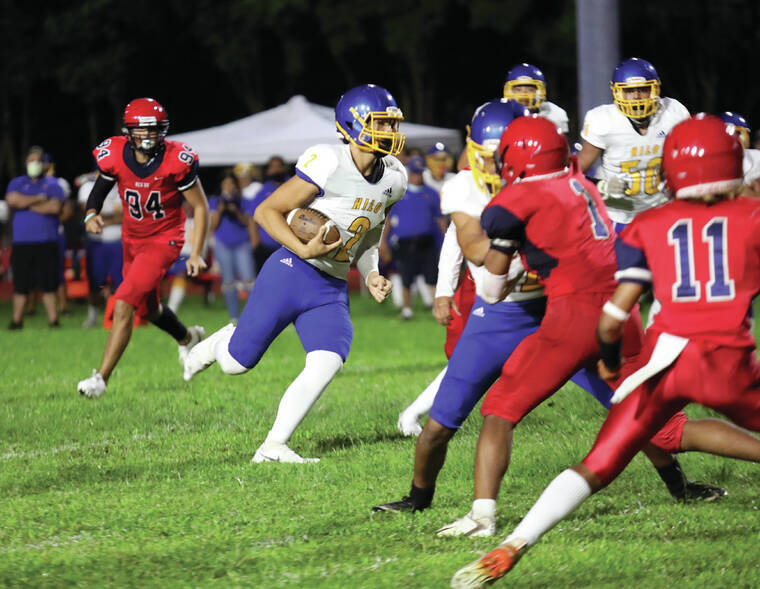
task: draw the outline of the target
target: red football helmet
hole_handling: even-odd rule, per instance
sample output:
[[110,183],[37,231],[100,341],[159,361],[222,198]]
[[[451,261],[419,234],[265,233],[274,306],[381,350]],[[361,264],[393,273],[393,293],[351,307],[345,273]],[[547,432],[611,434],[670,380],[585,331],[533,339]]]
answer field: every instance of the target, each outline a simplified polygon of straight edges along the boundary
[[[168,115],[162,105],[152,98],[139,98],[130,102],[125,108],[123,116],[124,132],[129,138],[134,148],[147,153],[153,153],[162,143],[168,131],[169,125]],[[137,129],[141,130],[135,134]]]
[[687,198],[731,192],[743,183],[743,151],[737,131],[726,126],[720,118],[704,113],[699,113],[675,126],[666,138],[664,144],[662,166],[666,185],[670,193],[677,198]]
[[498,150],[495,155],[497,169],[507,185],[532,176],[541,176],[564,171],[569,163],[569,146],[562,132],[553,122],[534,114],[517,118],[508,125],[501,137]]

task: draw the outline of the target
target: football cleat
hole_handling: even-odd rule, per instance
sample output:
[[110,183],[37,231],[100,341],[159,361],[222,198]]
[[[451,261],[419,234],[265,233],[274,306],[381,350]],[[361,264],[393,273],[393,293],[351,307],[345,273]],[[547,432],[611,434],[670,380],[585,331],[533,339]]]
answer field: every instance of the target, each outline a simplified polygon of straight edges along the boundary
[[78,392],[82,395],[89,398],[96,398],[102,396],[106,391],[106,385],[102,376],[98,373],[96,369],[93,369],[91,376],[79,382],[77,386]]
[[257,450],[252,459],[251,462],[255,463],[270,462],[295,463],[315,463],[321,460],[318,458],[304,458],[291,449],[285,444],[273,442],[264,442]]
[[495,522],[495,518],[485,516],[476,518],[471,510],[467,515],[437,530],[436,535],[440,537],[453,537],[457,536],[478,537],[489,537],[494,535],[496,526]]
[[451,581],[451,587],[455,589],[472,589],[484,587],[493,583],[505,575],[513,568],[527,548],[527,544],[523,541],[515,541],[501,544],[486,555],[458,570],[454,575]]
[[410,512],[421,511],[425,508],[417,506],[409,496],[405,496],[399,501],[392,502],[375,506],[372,508],[372,512],[388,512],[393,513]]
[[180,365],[184,366],[187,357],[191,349],[196,346],[199,342],[205,338],[205,329],[201,326],[195,326],[187,327],[188,334],[190,337],[190,341],[184,345],[178,345],[178,358]]
[[685,501],[694,500],[701,500],[707,502],[711,502],[727,495],[727,491],[720,487],[708,484],[687,481],[685,486],[680,493],[670,493],[677,499]]
[[188,382],[199,372],[203,371],[216,361],[214,350],[215,344],[222,339],[231,337],[235,327],[232,323],[230,323],[193,346],[189,352],[184,362],[184,370],[183,379]]
[[410,412],[408,409],[399,414],[397,427],[404,436],[419,436],[423,430],[419,420],[419,416],[414,412]]

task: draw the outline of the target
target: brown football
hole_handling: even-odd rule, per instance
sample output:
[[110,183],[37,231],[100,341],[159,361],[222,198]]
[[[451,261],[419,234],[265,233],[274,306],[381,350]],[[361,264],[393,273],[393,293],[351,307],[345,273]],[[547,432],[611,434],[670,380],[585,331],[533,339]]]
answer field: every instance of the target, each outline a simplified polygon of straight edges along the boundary
[[304,243],[309,242],[317,233],[322,225],[329,223],[329,227],[323,239],[325,243],[330,244],[340,239],[340,234],[334,223],[325,215],[316,209],[310,208],[299,208],[290,212],[287,218],[289,226],[295,235]]

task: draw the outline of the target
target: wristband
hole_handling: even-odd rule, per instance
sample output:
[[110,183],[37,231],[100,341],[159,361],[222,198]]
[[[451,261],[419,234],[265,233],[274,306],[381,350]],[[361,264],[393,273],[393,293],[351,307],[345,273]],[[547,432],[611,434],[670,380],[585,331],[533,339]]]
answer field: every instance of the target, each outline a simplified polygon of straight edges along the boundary
[[97,216],[98,213],[94,212],[90,212],[85,216],[84,221],[85,224],[91,219],[96,216]]
[[622,322],[627,321],[630,316],[630,314],[625,311],[621,308],[610,301],[607,301],[604,305],[602,311],[613,318]]

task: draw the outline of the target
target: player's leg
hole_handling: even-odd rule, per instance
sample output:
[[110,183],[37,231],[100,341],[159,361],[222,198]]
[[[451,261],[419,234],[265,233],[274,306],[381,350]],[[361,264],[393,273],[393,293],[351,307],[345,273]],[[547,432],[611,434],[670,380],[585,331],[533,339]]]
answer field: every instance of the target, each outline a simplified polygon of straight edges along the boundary
[[302,267],[307,264],[287,250],[282,248],[274,255],[270,256],[261,269],[237,325],[230,323],[205,339],[191,351],[186,360],[184,377],[187,382],[196,374],[217,361],[224,374],[236,375],[245,373],[256,365],[279,333],[296,318],[303,308],[302,294],[309,292],[312,288],[307,277],[317,272],[310,265],[308,270]]
[[[522,340],[538,328],[545,308],[545,300],[541,298],[519,303],[507,303],[491,306],[478,299],[466,326],[450,360],[449,366],[431,410],[430,416],[416,445],[414,475],[409,496],[401,501],[377,506],[376,511],[423,510],[432,502],[437,477],[445,461],[448,443],[483,395],[499,375],[502,365]],[[495,525],[494,514],[478,503],[469,515],[438,531],[440,535],[456,535],[465,534],[474,536],[491,535]]]
[[481,408],[484,419],[476,450],[475,467],[475,499],[497,499],[501,481],[509,466],[511,449],[512,431],[517,423],[534,408],[555,392],[582,366],[599,353],[594,326],[598,319],[602,296],[580,297],[575,296],[555,299],[548,307],[539,330],[521,343],[503,367],[501,376],[488,393]]
[[280,402],[274,424],[253,458],[254,462],[274,461],[287,462],[313,462],[319,460],[302,458],[287,446],[291,436],[321,396],[326,388],[342,367],[348,355],[353,336],[353,328],[349,314],[347,293],[344,287],[337,286],[331,296],[323,292],[325,299],[333,298],[333,302],[316,306],[301,313],[295,320],[295,327],[306,353],[305,365],[302,371],[286,390]]
[[[450,358],[457,343],[463,331],[475,300],[475,291],[474,282],[468,270],[464,276],[454,296],[455,309],[452,309],[452,319],[446,329],[446,339],[444,349],[447,358]],[[446,367],[441,372],[416,399],[412,404],[399,415],[398,428],[406,435],[418,435],[422,428],[419,422],[420,418],[430,410],[441,382],[445,374]]]
[[412,403],[403,411],[399,415],[397,426],[400,432],[406,436],[418,436],[423,431],[419,419],[429,411],[432,406],[441,383],[447,371],[447,366],[445,366]]
[[641,388],[611,410],[600,431],[591,452],[582,462],[558,475],[547,487],[525,517],[503,543],[485,556],[467,565],[455,573],[451,587],[482,587],[495,581],[510,571],[530,546],[536,543],[542,535],[575,510],[591,495],[610,483],[619,474],[653,434],[667,421],[668,417],[683,406],[683,402],[655,400],[649,397],[646,404],[641,402],[642,392]]

